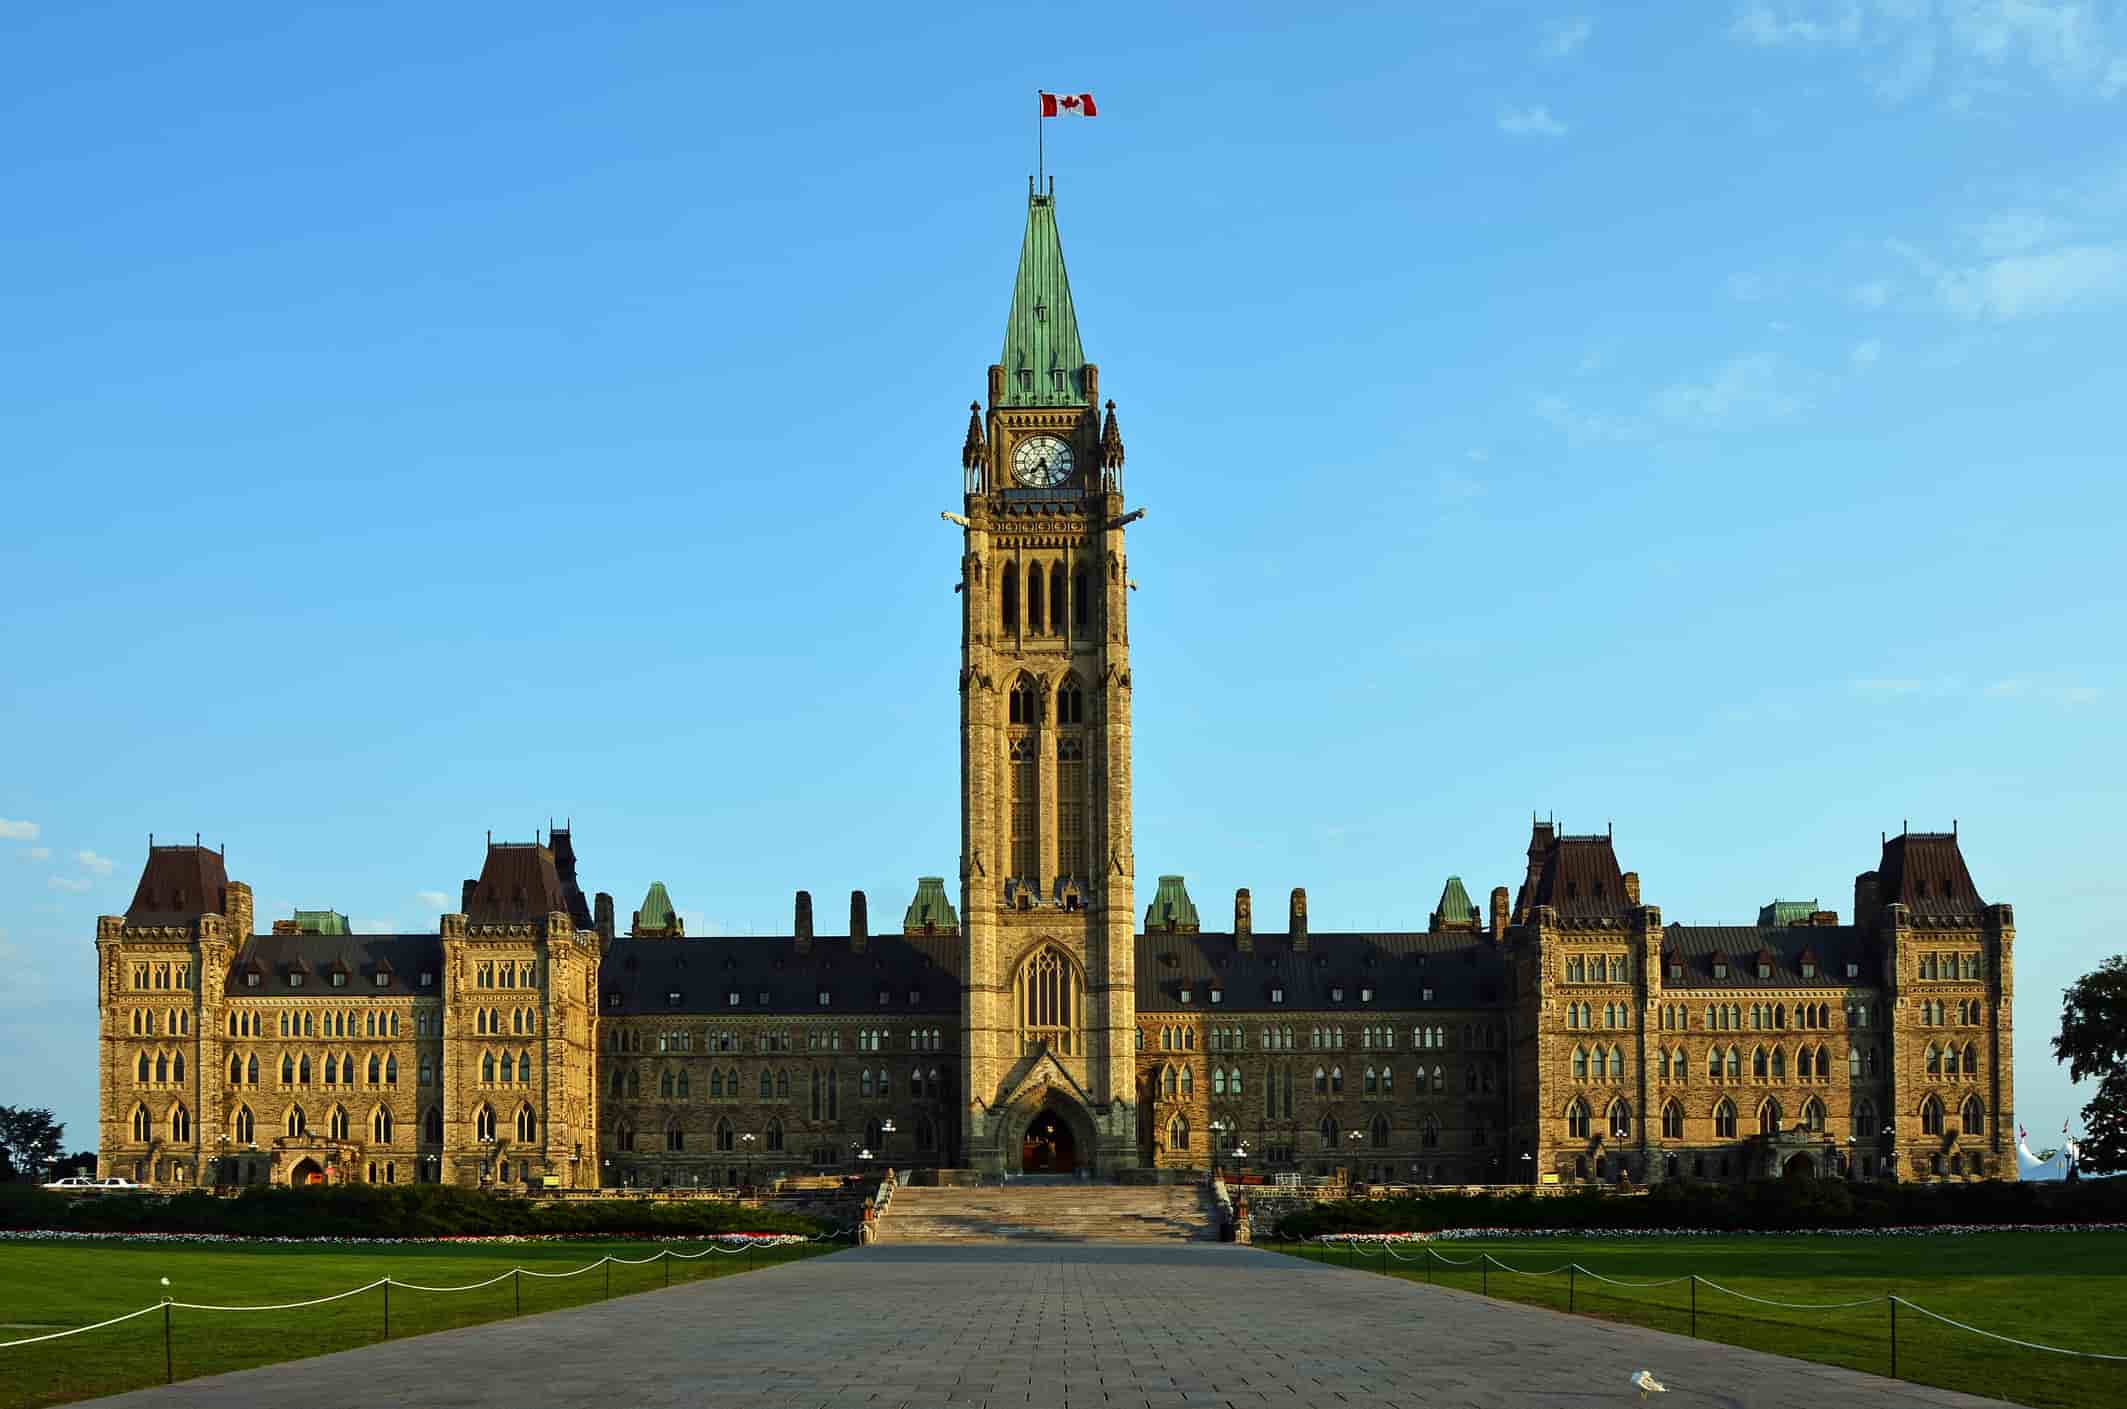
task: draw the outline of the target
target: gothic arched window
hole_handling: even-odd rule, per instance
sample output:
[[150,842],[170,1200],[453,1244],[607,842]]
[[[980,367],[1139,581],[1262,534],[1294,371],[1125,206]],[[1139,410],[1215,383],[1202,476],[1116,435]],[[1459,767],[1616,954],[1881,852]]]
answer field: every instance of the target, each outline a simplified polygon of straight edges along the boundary
[[1045,945],[1028,958],[1021,968],[1015,985],[1015,1007],[1019,1016],[1022,1047],[1029,1052],[1045,1046],[1064,1056],[1077,1053],[1082,1020],[1083,979],[1070,957],[1054,945]]

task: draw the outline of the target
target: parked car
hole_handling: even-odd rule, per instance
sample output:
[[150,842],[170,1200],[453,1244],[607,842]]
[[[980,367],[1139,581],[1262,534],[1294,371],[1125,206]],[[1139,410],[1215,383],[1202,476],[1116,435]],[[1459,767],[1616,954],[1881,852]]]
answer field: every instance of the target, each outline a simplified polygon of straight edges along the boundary
[[93,1181],[97,1187],[109,1190],[134,1190],[143,1189],[148,1187],[120,1177],[109,1177]]
[[44,1187],[56,1189],[75,1189],[100,1187],[101,1181],[91,1176],[70,1176],[48,1182]]

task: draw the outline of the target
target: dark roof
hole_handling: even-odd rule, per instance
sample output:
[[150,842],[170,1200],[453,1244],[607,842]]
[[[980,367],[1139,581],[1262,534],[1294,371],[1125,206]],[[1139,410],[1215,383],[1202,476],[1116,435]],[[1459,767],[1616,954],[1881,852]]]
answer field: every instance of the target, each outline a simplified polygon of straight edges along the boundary
[[1987,908],[1969,874],[1955,834],[1907,833],[1885,839],[1878,871],[1882,902],[1907,904],[1915,916],[1977,916]]
[[[868,937],[863,953],[853,953],[850,937],[816,937],[802,954],[793,937],[649,939],[615,938],[601,963],[598,1001],[602,1015],[680,1014],[741,1016],[762,1013],[819,1016],[959,1015],[960,1007],[959,939],[953,934],[911,935],[882,934]],[[823,1007],[817,995],[825,989],[831,1001]],[[740,996],[735,1006],[728,999],[733,991]],[[682,995],[675,1005],[668,995]]]
[[[302,991],[345,992],[367,996],[441,993],[442,943],[437,935],[356,935],[278,934],[253,936],[243,945],[225,983],[225,993],[234,996],[287,993],[286,974],[296,970],[316,976],[306,979]],[[341,965],[349,975],[345,990],[333,990],[324,976]],[[243,973],[254,965],[264,976],[256,990],[243,984]],[[424,971],[437,976],[431,988],[422,989],[419,976]],[[381,969],[389,979],[381,989],[375,984],[375,976]]]
[[[489,843],[480,878],[470,884],[464,903],[469,923],[481,925],[539,922],[555,911],[574,913],[553,849],[533,843]],[[590,923],[587,917],[582,923],[587,929]]]
[[191,926],[202,913],[225,913],[227,878],[222,853],[199,845],[152,846],[124,920],[131,927]]
[[1516,901],[1518,915],[1541,904],[1551,906],[1561,919],[1623,917],[1633,908],[1626,897],[1623,876],[1609,835],[1555,837],[1532,862],[1533,881],[1525,884],[1525,897]]
[[[1875,981],[1874,951],[1864,932],[1854,926],[1688,926],[1672,923],[1663,930],[1662,950],[1664,969],[1661,986],[1668,991],[1691,987],[1807,987],[1846,983],[1845,965],[1850,962],[1860,966],[1859,981]],[[1768,979],[1757,977],[1757,955],[1770,955],[1773,973]],[[1799,966],[1807,956],[1819,965],[1817,978],[1804,979]],[[1726,958],[1730,966],[1728,977],[1715,979],[1712,966],[1716,957]],[[1667,967],[1675,958],[1684,961],[1684,976],[1680,979],[1668,977]]]
[[[1206,1013],[1348,1010],[1354,1013],[1492,1007],[1511,996],[1506,960],[1488,940],[1463,934],[1385,933],[1311,934],[1307,949],[1295,950],[1284,936],[1256,936],[1252,953],[1240,953],[1233,934],[1157,934],[1136,937],[1137,1008],[1141,1012],[1196,1011]],[[1271,1002],[1271,989],[1283,989],[1283,1002]],[[1222,992],[1217,1005],[1208,996],[1213,986]],[[1371,1001],[1361,1001],[1361,989],[1372,989]],[[1185,1005],[1179,995],[1185,986],[1192,995]],[[1424,1000],[1425,988],[1434,990],[1431,1002]]]

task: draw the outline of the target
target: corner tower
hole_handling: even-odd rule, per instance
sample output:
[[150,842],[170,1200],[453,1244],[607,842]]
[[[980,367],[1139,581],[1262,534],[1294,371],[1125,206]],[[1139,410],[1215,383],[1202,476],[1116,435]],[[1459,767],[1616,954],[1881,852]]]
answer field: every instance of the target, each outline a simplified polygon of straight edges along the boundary
[[973,404],[963,449],[964,529],[961,723],[963,1018],[968,1163],[989,1170],[1112,1169],[1137,1163],[1134,1104],[1134,930],[1127,583],[1121,441],[1111,400],[1102,419],[1098,368],[1086,360],[1058,233],[1052,187],[1031,192],[1001,359],[988,370],[987,404]]

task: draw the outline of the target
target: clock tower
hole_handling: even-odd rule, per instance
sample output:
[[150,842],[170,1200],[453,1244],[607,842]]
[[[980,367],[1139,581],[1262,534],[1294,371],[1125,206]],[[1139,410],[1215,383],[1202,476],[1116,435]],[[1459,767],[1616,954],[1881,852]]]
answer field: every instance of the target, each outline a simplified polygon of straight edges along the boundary
[[1058,235],[1052,182],[1047,192],[1032,190],[1000,362],[988,370],[987,403],[972,406],[964,447],[961,710],[963,1025],[966,1162],[985,1171],[1106,1173],[1136,1163],[1134,924],[1127,598],[1121,441],[1111,400],[1103,420],[1098,368],[1085,358]]

